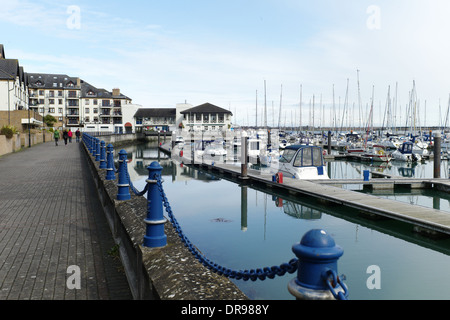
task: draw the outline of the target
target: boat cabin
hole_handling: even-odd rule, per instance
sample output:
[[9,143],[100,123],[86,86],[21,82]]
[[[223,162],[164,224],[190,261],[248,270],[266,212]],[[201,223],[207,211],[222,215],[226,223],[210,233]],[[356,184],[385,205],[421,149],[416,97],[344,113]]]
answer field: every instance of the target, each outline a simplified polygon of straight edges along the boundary
[[403,142],[401,146],[400,146],[398,150],[403,154],[412,154],[413,150],[413,146],[414,146],[412,142],[408,141],[407,142]]
[[285,148],[279,160],[279,172],[283,173],[284,176],[299,179],[330,179],[324,169],[323,151],[322,147],[305,145],[290,145]]

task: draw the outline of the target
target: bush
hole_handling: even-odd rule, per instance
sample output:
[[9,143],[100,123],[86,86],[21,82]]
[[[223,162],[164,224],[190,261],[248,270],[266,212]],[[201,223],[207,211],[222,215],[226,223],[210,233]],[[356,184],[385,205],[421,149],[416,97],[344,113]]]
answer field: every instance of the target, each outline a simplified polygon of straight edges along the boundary
[[10,126],[4,125],[0,130],[0,134],[6,136],[6,138],[11,139],[16,132],[17,134],[17,131],[14,126]]

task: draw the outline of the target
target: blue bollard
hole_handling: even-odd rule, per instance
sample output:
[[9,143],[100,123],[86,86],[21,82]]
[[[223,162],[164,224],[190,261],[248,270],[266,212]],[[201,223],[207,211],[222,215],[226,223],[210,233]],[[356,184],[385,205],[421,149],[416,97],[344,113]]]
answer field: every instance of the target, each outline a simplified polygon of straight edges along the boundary
[[131,197],[129,190],[129,183],[126,172],[127,168],[126,169],[127,163],[127,152],[124,150],[120,150],[119,154],[118,185],[118,189],[117,200],[129,200]]
[[147,196],[148,203],[147,206],[147,216],[145,220],[146,226],[146,235],[144,236],[143,245],[147,247],[164,247],[167,243],[167,237],[164,232],[164,225],[166,221],[163,215],[163,209],[162,196],[157,184],[157,178],[161,176],[162,168],[156,160],[150,164],[147,168],[149,172],[149,176],[147,182],[149,185]]
[[96,139],[96,143],[95,156],[95,161],[99,162],[100,160],[100,141],[97,137]]
[[115,180],[115,175],[114,156],[113,144],[108,144],[106,154],[107,152],[107,167],[106,180]]
[[99,168],[101,169],[105,169],[107,168],[106,161],[106,152],[105,141],[102,140],[100,144],[100,164]]
[[337,261],[343,254],[343,249],[335,244],[334,239],[323,230],[314,229],[307,232],[303,237],[299,243],[294,245],[292,249],[299,261],[298,268],[297,277],[290,282],[288,286],[289,292],[299,300],[319,300],[346,299],[347,287],[342,283],[337,275]]
[[92,137],[92,144],[91,155],[95,157],[96,153],[96,138]]
[[369,179],[370,171],[368,170],[364,170],[363,173],[363,177],[364,181],[369,181]]

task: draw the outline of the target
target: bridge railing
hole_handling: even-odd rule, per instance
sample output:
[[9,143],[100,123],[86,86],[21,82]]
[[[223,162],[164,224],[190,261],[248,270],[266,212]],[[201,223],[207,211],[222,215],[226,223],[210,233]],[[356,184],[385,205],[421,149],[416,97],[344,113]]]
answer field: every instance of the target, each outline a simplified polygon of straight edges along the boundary
[[[296,256],[287,263],[283,263],[278,266],[266,267],[247,270],[233,270],[222,266],[210,260],[194,246],[183,232],[175,217],[163,188],[163,181],[161,176],[162,168],[157,161],[151,163],[147,168],[149,173],[144,189],[140,191],[133,186],[127,169],[127,153],[124,149],[119,151],[118,169],[115,168],[114,159],[114,149],[111,144],[105,145],[105,142],[84,132],[82,137],[85,147],[99,165],[99,169],[105,169],[105,180],[116,180],[117,173],[117,200],[126,201],[131,199],[130,191],[139,196],[147,195],[147,214],[144,220],[146,230],[142,242],[143,246],[152,248],[163,247],[167,245],[167,237],[164,230],[165,223],[170,221],[183,243],[195,257],[205,266],[214,272],[229,278],[239,280],[250,281],[272,279],[276,276],[283,276],[287,273],[291,274],[297,271],[297,277],[291,280],[288,285],[289,292],[299,300],[312,299],[331,299],[344,300],[348,298],[348,290],[343,281],[345,277],[337,275],[337,269],[338,259],[343,255],[343,249],[335,243],[333,238],[324,230],[314,229],[307,232],[302,238],[300,242],[293,245],[292,250]],[[164,216],[163,206],[168,215],[169,221]]]

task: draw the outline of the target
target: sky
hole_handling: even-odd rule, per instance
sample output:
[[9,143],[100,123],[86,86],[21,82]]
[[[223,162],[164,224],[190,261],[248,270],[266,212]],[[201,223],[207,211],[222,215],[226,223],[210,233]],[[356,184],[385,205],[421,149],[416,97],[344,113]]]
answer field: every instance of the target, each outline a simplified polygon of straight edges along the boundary
[[446,0],[339,0],[304,1],[300,0],[189,0],[151,1],[0,0],[0,43],[4,45],[6,57],[18,59],[26,72],[59,73],[80,78],[97,87],[110,90],[117,87],[135,103],[147,108],[172,108],[185,101],[195,106],[208,102],[229,110],[234,114],[234,122],[243,125],[325,125],[365,127],[371,118],[375,125],[437,126],[446,123],[450,93],[450,44],[448,40],[450,1]]

